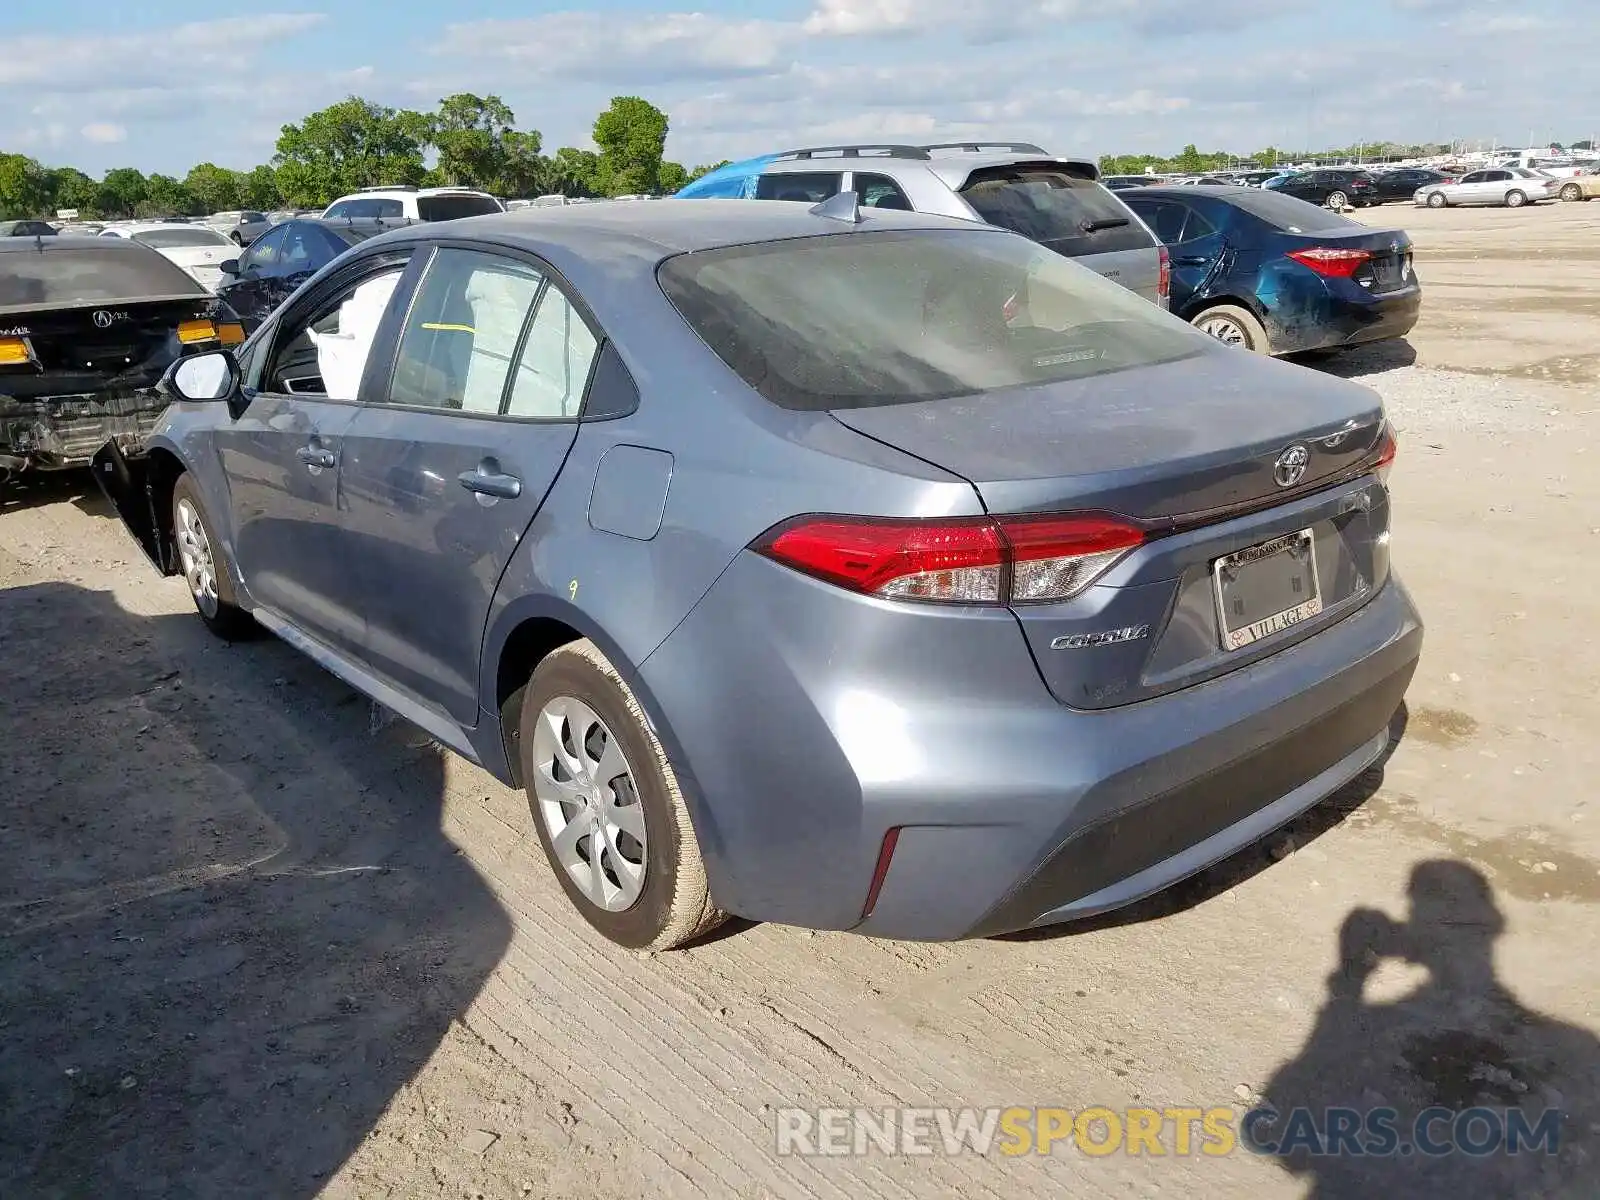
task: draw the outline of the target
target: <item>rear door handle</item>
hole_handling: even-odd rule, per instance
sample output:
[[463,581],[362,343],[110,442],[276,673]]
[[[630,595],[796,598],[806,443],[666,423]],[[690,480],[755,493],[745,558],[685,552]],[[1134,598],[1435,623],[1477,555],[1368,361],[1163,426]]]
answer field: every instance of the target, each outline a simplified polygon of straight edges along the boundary
[[478,495],[500,499],[514,499],[520,496],[522,489],[522,481],[516,477],[508,474],[479,470],[463,471],[458,477],[460,484],[468,490]]
[[298,449],[295,456],[303,464],[309,467],[328,468],[335,466],[336,462],[335,454],[330,450],[314,446],[309,446]]

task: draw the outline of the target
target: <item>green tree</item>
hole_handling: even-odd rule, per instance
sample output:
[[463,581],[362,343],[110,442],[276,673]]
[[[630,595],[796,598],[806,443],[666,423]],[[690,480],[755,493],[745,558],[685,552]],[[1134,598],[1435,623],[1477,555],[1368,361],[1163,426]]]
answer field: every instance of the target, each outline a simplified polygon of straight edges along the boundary
[[432,135],[431,119],[412,110],[397,110],[353,96],[307,116],[299,125],[283,125],[276,147],[277,182],[284,199],[297,206],[312,207],[362,187],[421,183],[426,174],[422,151]]
[[437,175],[445,184],[517,191],[517,187],[506,188],[509,174],[517,176],[519,182],[537,168],[542,142],[538,131],[516,131],[514,112],[497,96],[480,97],[469,93],[459,93],[442,99],[437,113],[433,116],[429,139],[438,152]]
[[720,168],[731,164],[732,160],[723,160],[717,163],[698,165],[689,172],[685,184],[691,183]]
[[50,176],[36,160],[19,154],[0,154],[0,219],[17,219],[47,215],[52,206],[53,194]]
[[148,182],[142,172],[135,168],[127,167],[107,171],[97,191],[95,206],[101,214],[110,217],[131,217],[135,215],[138,207],[148,196]]
[[667,115],[647,101],[638,97],[613,97],[608,108],[597,117],[593,129],[593,140],[600,149],[596,186],[605,195],[643,194],[657,192],[668,128]]
[[690,182],[690,172],[679,163],[671,161],[663,161],[659,169],[656,189],[665,195],[675,193]]
[[240,176],[238,182],[238,207],[256,210],[266,210],[274,208],[284,201],[279,186],[277,173],[272,166],[263,164]]
[[548,163],[547,173],[542,184],[544,191],[561,193],[571,197],[591,197],[602,194],[599,186],[600,158],[595,152],[562,146]]
[[189,215],[197,210],[198,206],[193,196],[180,181],[173,177],[160,174],[152,174],[146,180],[146,196],[135,207],[136,215],[154,218]]
[[53,209],[77,209],[82,217],[94,216],[97,211],[96,204],[99,184],[81,170],[62,166],[49,171]]
[[237,172],[206,162],[192,167],[184,181],[184,185],[201,212],[208,214],[241,208],[241,177]]

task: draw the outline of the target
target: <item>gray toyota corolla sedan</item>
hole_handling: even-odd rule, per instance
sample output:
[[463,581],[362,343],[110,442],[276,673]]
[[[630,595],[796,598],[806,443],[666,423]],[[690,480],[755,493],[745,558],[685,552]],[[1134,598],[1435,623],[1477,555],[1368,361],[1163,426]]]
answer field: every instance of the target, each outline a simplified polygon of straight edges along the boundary
[[670,948],[728,915],[894,937],[947,940],[1059,922],[1126,904],[1215,862],[1317,802],[1377,759],[1420,654],[1421,623],[1390,565],[1387,473],[1396,445],[1378,398],[1363,387],[1227,348],[1085,268],[1011,233],[935,216],[857,209],[850,195],[821,204],[593,204],[403,228],[356,246],[301,288],[239,349],[186,358],[167,377],[174,404],[143,447],[106,446],[96,463],[107,492],[160,570],[185,577],[205,624],[229,638],[261,625],[501,779],[527,788],[536,835],[571,902],[604,935],[628,946]]

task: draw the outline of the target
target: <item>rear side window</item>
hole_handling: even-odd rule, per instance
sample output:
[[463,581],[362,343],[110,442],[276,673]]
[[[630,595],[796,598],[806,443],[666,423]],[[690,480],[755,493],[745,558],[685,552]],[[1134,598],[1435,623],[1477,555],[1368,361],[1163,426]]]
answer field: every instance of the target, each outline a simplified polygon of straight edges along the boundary
[[231,245],[229,239],[211,230],[199,227],[176,227],[144,231],[134,234],[132,239],[155,249],[169,249],[224,246]]
[[1073,256],[1151,248],[1155,245],[1149,233],[1134,220],[1125,205],[1099,183],[1047,168],[1011,167],[975,171],[960,192],[982,220],[1023,235],[1061,254]]
[[42,251],[31,249],[21,253],[9,252],[0,255],[0,306],[23,305],[48,305],[140,299],[158,296],[206,295],[204,287],[157,251],[121,238],[107,238],[90,247]]
[[756,198],[769,200],[798,201],[817,203],[839,193],[842,185],[842,175],[837,172],[819,172],[815,173],[788,173],[764,175],[757,181]]
[[1186,214],[1184,209],[1174,201],[1143,198],[1130,198],[1127,203],[1150,227],[1163,243],[1171,245],[1181,240]]
[[[496,200],[489,195],[440,195],[419,197],[417,201],[419,218],[425,221],[444,221],[505,211]],[[396,201],[397,206],[395,212],[379,214],[385,216],[401,216],[401,211]]]
[[1238,192],[1229,198],[1229,202],[1280,230],[1295,233],[1350,232],[1368,227],[1319,206],[1277,192],[1251,189]]
[[1094,376],[1199,354],[1206,341],[1143,298],[1024,239],[993,231],[974,229],[837,234],[684,254],[665,261],[657,273],[665,293],[701,339],[755,391],[780,407],[802,410],[844,409],[940,399]]

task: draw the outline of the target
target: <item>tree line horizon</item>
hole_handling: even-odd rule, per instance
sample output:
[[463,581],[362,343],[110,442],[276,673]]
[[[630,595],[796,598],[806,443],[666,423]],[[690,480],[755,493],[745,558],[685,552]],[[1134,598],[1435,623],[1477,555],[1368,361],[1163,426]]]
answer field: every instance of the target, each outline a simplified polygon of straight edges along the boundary
[[[474,187],[508,199],[558,193],[574,198],[671,193],[727,161],[688,168],[664,157],[670,118],[640,96],[616,96],[593,122],[593,150],[564,146],[546,155],[539,130],[517,128],[514,111],[498,96],[459,93],[443,98],[433,112],[391,108],[353,95],[281,128],[271,160],[246,171],[223,167],[208,161],[194,165],[183,178],[126,167],[108,169],[99,180],[73,167],[48,165],[23,154],[0,152],[0,219],[52,218],[58,210],[76,209],[81,219],[194,216],[232,210],[319,209],[337,197],[368,187],[395,185]],[[1192,143],[1170,157],[1147,154],[1103,154],[1098,161],[1103,174],[1200,173],[1250,161],[1264,166],[1332,157],[1422,157],[1451,151],[1446,144],[1365,143],[1313,152],[1266,147],[1251,154],[1200,151]],[[1574,143],[1569,149],[1589,149],[1588,143]]]

